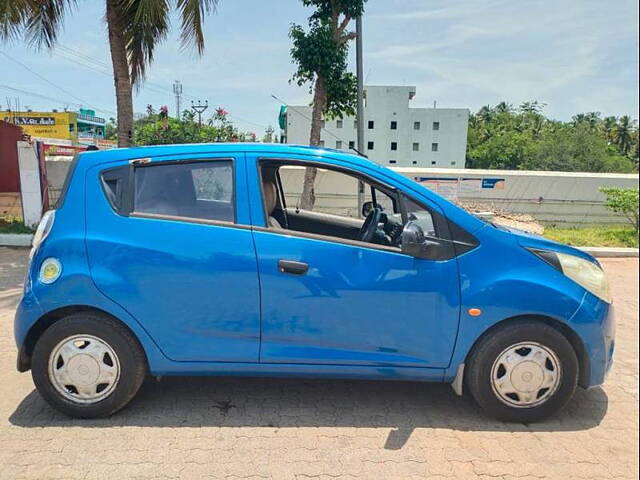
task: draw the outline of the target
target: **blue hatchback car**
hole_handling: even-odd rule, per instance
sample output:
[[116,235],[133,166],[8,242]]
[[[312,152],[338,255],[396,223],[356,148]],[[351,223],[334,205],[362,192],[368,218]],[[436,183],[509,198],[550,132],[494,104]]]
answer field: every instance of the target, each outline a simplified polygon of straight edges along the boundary
[[[504,229],[481,220],[411,180],[360,157],[333,150],[271,144],[202,144],[134,148],[82,153],[73,162],[57,209],[47,212],[36,232],[22,299],[14,319],[19,371],[31,370],[36,388],[53,407],[75,417],[107,416],[117,411],[134,397],[146,375],[228,375],[347,378],[449,382],[458,395],[467,390],[490,415],[508,421],[536,422],[565,406],[578,385],[587,388],[602,384],[611,365],[614,346],[614,326],[608,283],[599,262],[582,251],[521,232]],[[306,167],[317,174],[314,205],[300,201]],[[366,202],[358,209],[357,187]]]

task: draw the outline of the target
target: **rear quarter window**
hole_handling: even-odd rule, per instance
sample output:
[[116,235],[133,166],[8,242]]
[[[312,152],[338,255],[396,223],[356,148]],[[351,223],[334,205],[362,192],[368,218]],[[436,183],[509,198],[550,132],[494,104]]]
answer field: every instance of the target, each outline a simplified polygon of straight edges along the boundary
[[233,162],[229,160],[206,161],[154,164],[138,167],[134,171],[134,182],[133,209],[135,213],[161,215],[191,219],[199,219],[217,221],[234,222],[235,217],[233,170]]

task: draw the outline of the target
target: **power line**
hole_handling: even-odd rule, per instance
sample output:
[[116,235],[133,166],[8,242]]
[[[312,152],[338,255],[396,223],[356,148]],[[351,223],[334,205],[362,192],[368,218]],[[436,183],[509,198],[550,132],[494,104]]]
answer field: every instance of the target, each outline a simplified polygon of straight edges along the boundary
[[0,51],[0,53],[11,60],[24,68],[30,72],[37,77],[58,89],[66,94],[79,101],[86,105],[90,105],[89,103],[78,97],[73,94],[62,87],[47,79],[47,78],[36,72],[23,63],[4,52]]
[[[55,98],[29,91],[20,89],[6,85],[0,83],[0,88],[1,88],[33,97],[39,98],[51,101],[58,103],[62,102],[71,105],[79,107],[83,107],[83,105],[72,102],[66,101],[65,99]],[[110,115],[116,115],[116,112],[99,108],[93,107],[95,111],[106,113]]]
[[113,66],[106,62],[90,56],[83,54],[83,53],[63,45],[57,45],[56,49],[57,48],[61,49],[61,50],[66,52],[79,58],[81,58],[89,62],[105,68],[110,68]]
[[[52,50],[54,54],[71,62],[95,72],[109,77],[113,77],[113,73],[109,70],[111,66],[101,60],[95,59],[73,49],[63,45],[57,45],[56,50]],[[157,83],[145,80],[142,86],[147,90],[164,95],[174,95],[174,92]],[[239,122],[262,129],[266,129],[265,125],[256,123],[234,114],[228,114],[229,117]],[[20,64],[34,74],[39,76],[44,80],[62,90],[73,98],[87,104],[88,103],[49,81],[24,65]],[[197,96],[186,94],[180,95],[193,100],[198,100]],[[16,59],[11,59],[13,60],[19,63]]]
[[[92,65],[85,63],[82,61],[67,56],[66,51],[64,55],[60,52],[54,52],[53,53],[69,61],[88,69],[106,76],[113,78],[113,74],[111,72],[103,70]],[[155,85],[151,82],[145,82],[144,88],[153,92],[158,93],[165,95],[173,95],[170,91],[166,90],[162,90],[159,88],[148,85]]]

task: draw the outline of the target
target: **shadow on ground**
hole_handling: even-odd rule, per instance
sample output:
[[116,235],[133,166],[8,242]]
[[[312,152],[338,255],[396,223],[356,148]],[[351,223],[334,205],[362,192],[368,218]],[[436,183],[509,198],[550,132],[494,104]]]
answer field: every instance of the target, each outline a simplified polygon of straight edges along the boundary
[[401,449],[415,428],[430,428],[477,431],[533,432],[538,431],[575,431],[593,428],[600,423],[608,408],[608,397],[600,387],[586,391],[579,389],[567,408],[549,420],[533,424],[508,424],[487,418],[470,399],[457,397],[448,385],[404,382],[341,381],[250,378],[167,377],[158,382],[151,380],[146,383],[130,405],[110,418],[94,420],[71,419],[51,409],[34,389],[20,404],[8,420],[13,424],[22,427],[51,427],[68,426],[94,428],[104,428],[128,426],[169,427],[255,427],[276,428],[299,427],[320,427],[391,428],[384,448]]

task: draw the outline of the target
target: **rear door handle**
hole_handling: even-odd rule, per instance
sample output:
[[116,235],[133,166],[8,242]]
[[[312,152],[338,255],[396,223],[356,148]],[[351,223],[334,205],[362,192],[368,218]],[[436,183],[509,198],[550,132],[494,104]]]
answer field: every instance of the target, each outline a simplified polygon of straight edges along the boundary
[[290,260],[284,260],[282,259],[278,261],[278,268],[281,273],[288,273],[296,275],[302,275],[307,272],[309,267],[307,263]]

